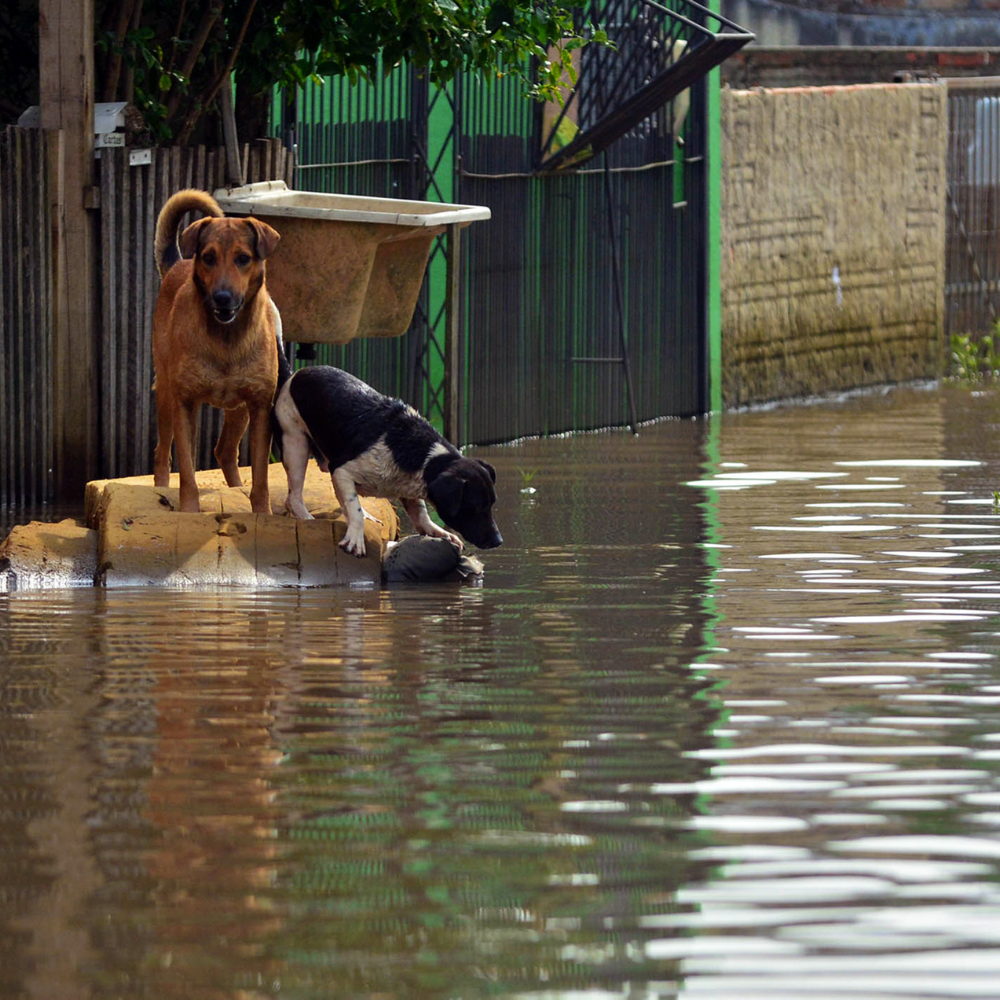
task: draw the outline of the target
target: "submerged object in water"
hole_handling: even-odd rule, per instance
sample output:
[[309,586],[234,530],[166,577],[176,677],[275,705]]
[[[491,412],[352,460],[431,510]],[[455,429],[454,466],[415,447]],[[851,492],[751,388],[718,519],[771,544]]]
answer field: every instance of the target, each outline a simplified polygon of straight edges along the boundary
[[387,542],[382,570],[383,580],[387,582],[408,582],[457,580],[481,578],[484,570],[482,562],[476,557],[463,553],[461,549],[448,539],[419,535],[410,535],[397,542]]

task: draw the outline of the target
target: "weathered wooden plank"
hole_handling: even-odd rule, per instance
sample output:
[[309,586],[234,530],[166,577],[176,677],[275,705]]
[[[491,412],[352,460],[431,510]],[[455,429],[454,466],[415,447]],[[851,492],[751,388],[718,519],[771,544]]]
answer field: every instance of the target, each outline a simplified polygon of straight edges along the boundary
[[30,397],[35,403],[27,428],[29,435],[29,452],[25,472],[25,491],[28,496],[37,497],[44,493],[44,451],[39,416],[44,405],[45,359],[42,353],[42,332],[43,314],[41,305],[43,277],[38,253],[41,243],[38,225],[41,192],[40,175],[44,172],[40,149],[40,136],[36,129],[25,144],[25,158],[26,168],[34,179],[28,191],[25,237],[31,248],[27,270],[29,277],[26,307],[32,317],[31,337],[27,344],[28,376]]
[[159,206],[156,199],[156,184],[152,167],[143,168],[145,184],[143,216],[142,273],[143,303],[142,318],[138,351],[137,397],[138,401],[136,435],[133,457],[133,468],[145,472],[151,465],[152,449],[155,443],[155,424],[152,393],[152,319],[159,287],[159,277],[156,269],[154,251],[155,225]]
[[52,457],[51,442],[51,298],[50,233],[45,169],[47,134],[44,130],[7,128],[0,131],[0,503],[36,503],[50,498]]
[[273,154],[273,142],[270,140],[259,140],[261,147],[260,178],[271,177]]
[[44,362],[42,380],[41,412],[37,421],[43,444],[43,493],[36,499],[49,501],[54,494],[54,467],[55,461],[53,416],[55,391],[52,367],[54,335],[53,322],[53,270],[49,184],[49,178],[45,166],[48,160],[47,150],[52,134],[42,129],[38,129],[38,156],[35,174],[39,188],[39,197],[37,201],[37,248],[35,256],[41,271],[39,308],[41,327],[38,341]]
[[[10,210],[8,194],[12,189],[16,172],[11,162],[10,147],[13,137],[13,130],[7,127],[0,135],[0,385],[8,386],[12,385],[9,368],[9,343],[13,337],[14,332],[11,314],[12,298],[9,289],[17,262],[9,230]],[[10,425],[12,408],[15,402],[11,391],[0,392],[0,501],[10,502],[11,496],[11,477],[16,453]]]
[[[103,154],[100,164],[101,208],[101,243],[100,258],[102,273],[101,289],[102,311],[101,362],[103,372],[114,372],[116,348],[119,341],[119,328],[118,290],[122,282],[118,266],[118,240],[120,229],[117,213],[118,191],[118,165],[116,159]],[[102,379],[101,411],[104,447],[107,453],[114,454],[116,437],[117,383],[115,379]],[[110,476],[118,474],[113,467],[101,471]]]
[[[8,206],[6,194],[10,189],[13,182],[13,171],[10,166],[8,153],[12,130],[8,128],[0,130],[0,385],[6,386],[10,385],[7,360],[8,352],[7,343],[12,334],[12,324],[8,315],[9,295],[7,291],[7,284],[14,266],[11,241],[7,231]],[[0,503],[8,499],[9,489],[8,479],[12,462],[12,451],[9,427],[9,415],[12,393],[0,393]]]
[[12,427],[19,454],[14,471],[13,498],[16,502],[23,503],[27,500],[25,485],[25,470],[30,457],[25,445],[26,425],[26,410],[29,397],[25,383],[25,345],[32,333],[32,317],[26,306],[26,284],[28,280],[28,269],[25,265],[25,207],[26,189],[31,182],[24,156],[25,137],[22,131],[17,131],[14,141],[14,156],[17,169],[13,210],[13,239],[15,248],[20,252],[21,264],[14,275],[15,328],[20,333],[13,345],[12,382],[14,393],[23,402],[12,415]]
[[40,113],[42,127],[61,130],[62,144],[52,149],[49,159],[57,252],[54,262],[56,281],[53,350],[57,391],[54,395],[56,452],[56,489],[59,496],[72,501],[82,497],[84,485],[97,472],[99,457],[97,394],[98,361],[96,319],[97,264],[94,237],[96,221],[86,207],[93,188],[93,153],[94,0],[79,0],[73,4],[52,0],[39,0]]
[[121,259],[122,273],[129,275],[122,303],[124,341],[122,345],[119,377],[121,381],[120,397],[126,409],[120,416],[123,431],[120,442],[118,460],[121,467],[133,471],[131,459],[132,443],[136,435],[134,416],[136,412],[135,366],[138,347],[138,329],[142,321],[141,313],[144,303],[143,290],[146,278],[142,271],[138,257],[148,236],[144,229],[141,202],[142,171],[148,168],[131,168],[125,159],[121,157],[122,194],[122,233],[126,234],[122,244]]

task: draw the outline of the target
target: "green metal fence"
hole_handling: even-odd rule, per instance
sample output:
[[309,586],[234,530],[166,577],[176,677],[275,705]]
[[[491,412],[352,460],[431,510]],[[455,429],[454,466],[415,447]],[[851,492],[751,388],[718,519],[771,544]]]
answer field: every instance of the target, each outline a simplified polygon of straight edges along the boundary
[[[625,130],[612,144],[601,131],[605,151],[574,169],[545,173],[538,168],[553,149],[548,133],[554,117],[508,80],[485,82],[460,75],[447,89],[434,89],[412,69],[400,68],[374,82],[351,85],[340,79],[309,85],[290,102],[276,101],[276,130],[297,148],[296,186],[300,189],[488,205],[493,218],[464,229],[461,240],[461,308],[457,349],[460,405],[454,436],[462,443],[483,443],[704,412],[708,407],[707,332],[707,84],[703,73],[682,64],[686,89]],[[416,315],[407,335],[394,341],[360,340],[343,347],[299,345],[299,359],[336,364],[413,403],[440,425],[444,418],[446,264],[444,239],[434,247]],[[630,69],[642,97],[643,76],[657,81],[679,52],[697,68],[720,36],[698,26],[716,16],[688,0],[676,0],[689,14],[672,23],[669,36],[645,26],[645,40],[652,38],[653,68]],[[598,83],[619,86],[602,55]],[[635,25],[621,23],[618,35],[636,41]],[[583,130],[590,97],[573,127]],[[661,18],[670,13],[652,3]],[[663,37],[672,56],[663,56]]]

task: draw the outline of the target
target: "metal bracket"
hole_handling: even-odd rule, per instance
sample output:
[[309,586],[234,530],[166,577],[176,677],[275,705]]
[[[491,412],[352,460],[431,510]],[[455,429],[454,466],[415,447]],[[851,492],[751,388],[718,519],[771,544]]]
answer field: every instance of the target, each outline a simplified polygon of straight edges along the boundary
[[[693,0],[674,0],[676,9],[670,9],[652,0],[610,0],[592,5],[589,17],[606,28],[614,48],[591,44],[583,48],[577,81],[543,141],[540,173],[570,169],[592,158],[682,93],[754,38],[753,34]],[[705,26],[710,19],[719,25],[715,32]]]

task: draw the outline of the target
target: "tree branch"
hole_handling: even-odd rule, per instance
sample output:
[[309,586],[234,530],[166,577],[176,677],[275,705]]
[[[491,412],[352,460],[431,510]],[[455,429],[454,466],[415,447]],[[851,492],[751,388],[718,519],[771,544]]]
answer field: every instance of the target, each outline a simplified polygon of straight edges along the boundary
[[241,48],[258,0],[251,0],[228,60],[223,70],[217,77],[214,83],[204,94],[203,99],[199,100],[189,113],[179,133],[179,142],[185,145],[198,119],[205,109],[210,106],[215,99],[224,83],[231,80],[231,73],[239,52]]
[[[192,39],[192,43],[180,72],[186,80],[190,80],[194,68],[215,23],[221,17],[223,6],[222,0],[215,0],[205,11]],[[182,98],[180,87],[176,87],[167,106],[166,118],[168,122],[176,114]]]
[[[130,51],[132,58],[127,61],[126,65],[124,83],[122,90],[122,99],[131,104],[134,102],[135,80],[135,46],[130,44]],[[132,19],[130,25],[130,31],[136,31],[139,26],[142,14],[143,0],[135,0]]]
[[172,37],[171,51],[169,60],[164,70],[169,74],[172,70],[176,59],[177,47],[177,41],[186,16],[186,12],[187,0],[182,0],[179,13],[176,27]]
[[123,59],[123,43],[132,17],[135,0],[119,0],[117,8],[117,15],[114,33],[115,40],[111,53],[101,98],[102,102],[110,102],[114,100],[117,94]]

